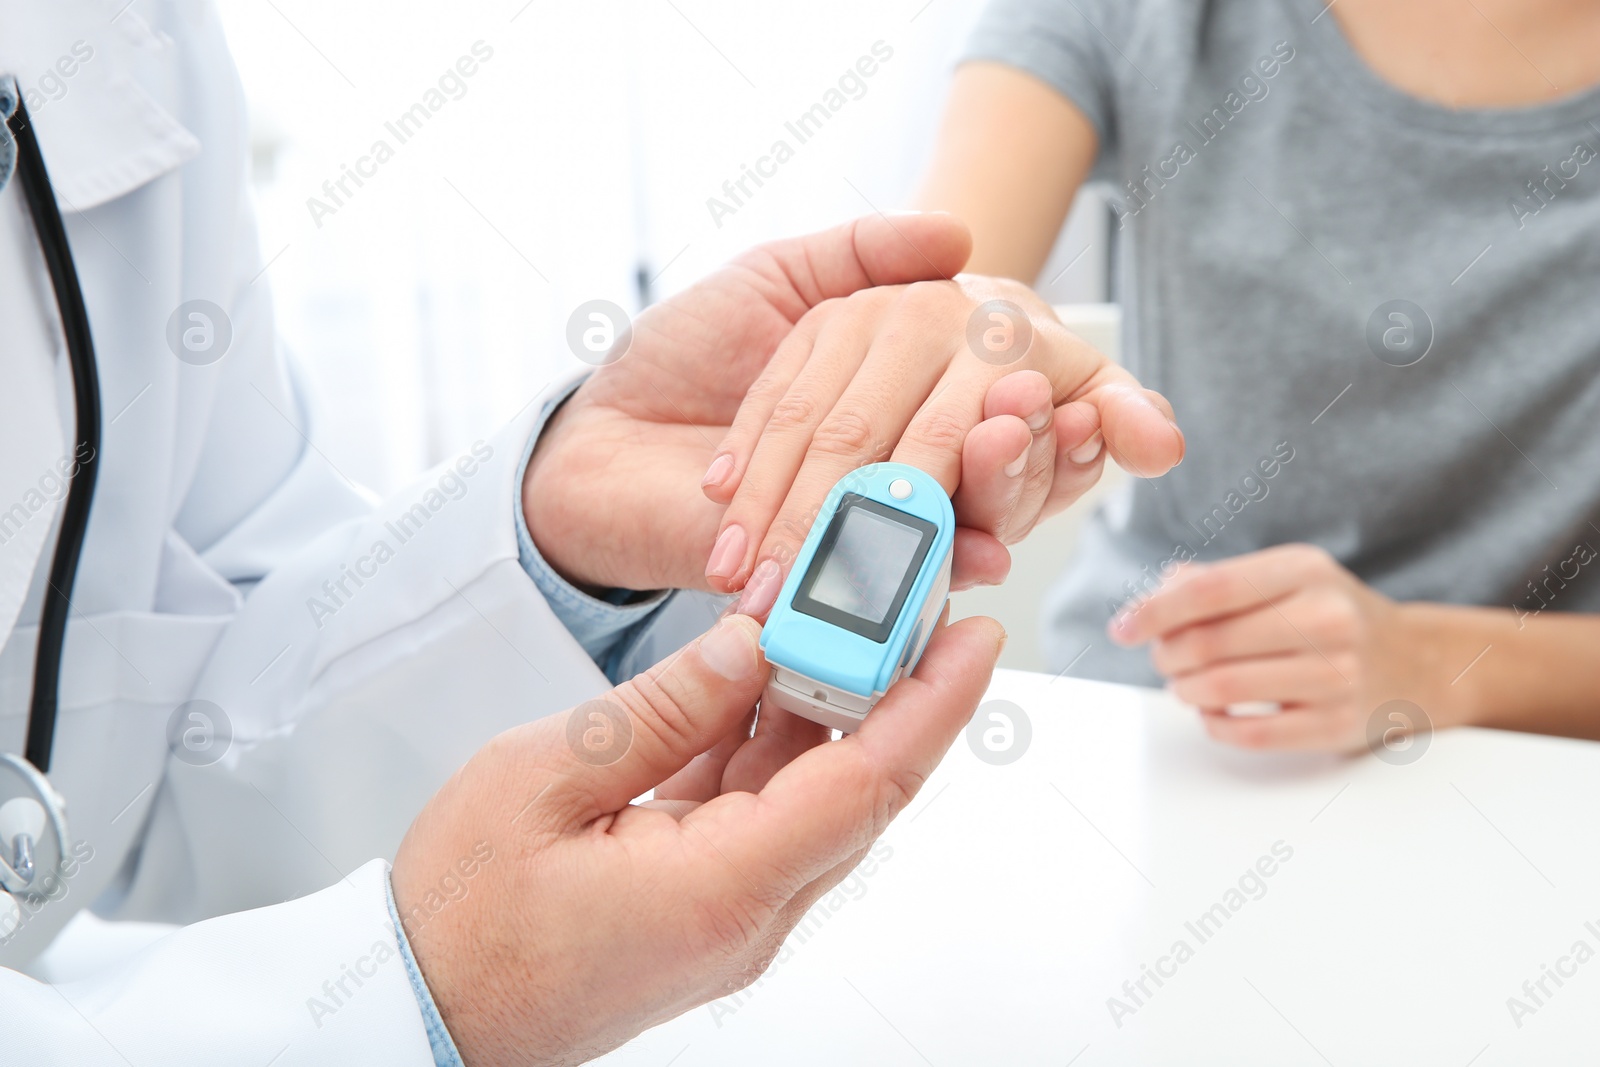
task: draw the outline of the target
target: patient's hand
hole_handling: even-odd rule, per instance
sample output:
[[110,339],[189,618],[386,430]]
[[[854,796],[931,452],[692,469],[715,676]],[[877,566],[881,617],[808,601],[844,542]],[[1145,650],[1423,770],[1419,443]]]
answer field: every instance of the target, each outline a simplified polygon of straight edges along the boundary
[[[1000,582],[1010,567],[1005,544],[1022,537],[1041,517],[1070,503],[1099,478],[1107,452],[1135,475],[1157,476],[1180,460],[1184,444],[1165,401],[1060,326],[1047,306],[1016,282],[954,276],[971,250],[967,229],[950,215],[871,216],[821,234],[765,245],[637,319],[627,354],[596,373],[549,423],[529,465],[522,496],[531,534],[550,564],[576,584],[602,587],[747,589],[740,610],[763,617],[827,490],[851,468],[890,458],[927,469],[953,493],[958,521],[952,586]],[[991,336],[1017,338],[1016,350],[978,353],[967,337],[974,320]],[[1020,322],[1009,332],[976,311],[993,298],[1010,301]]]
[[[949,215],[925,214],[887,220],[877,215],[807,237],[775,242],[751,251],[684,292],[642,313],[634,325],[631,345],[621,358],[597,371],[548,424],[528,468],[523,488],[524,508],[532,537],[553,568],[578,585],[639,589],[708,587],[704,571],[724,508],[701,495],[700,483],[717,445],[728,435],[747,392],[794,327],[815,305],[873,286],[949,276],[960,269],[970,251],[970,237],[964,225]],[[958,582],[1002,579],[1010,560],[994,540],[964,538],[955,555]]]
[[868,289],[815,307],[784,342],[750,392],[705,476],[707,498],[729,504],[705,571],[713,589],[744,592],[738,610],[764,618],[829,489],[851,469],[886,459],[915,465],[937,478],[952,495],[962,535],[1011,543],[1024,537],[1039,520],[1073,502],[1099,479],[1107,454],[1135,476],[1158,477],[1181,460],[1185,443],[1164,397],[1140,387],[1131,375],[1065,329],[1045,303],[1023,284],[1001,279],[964,276]]
[[[1412,700],[1439,713],[1446,703],[1437,695],[1452,672],[1427,662],[1427,642],[1413,633],[1404,608],[1362,583],[1322,549],[1304,544],[1277,547],[1211,564],[1185,567],[1156,594],[1112,620],[1109,633],[1124,646],[1152,642],[1152,660],[1176,696],[1203,709],[1207,731],[1217,739],[1250,748],[1357,750],[1367,744],[1367,721],[1377,707],[1394,698]],[[1282,714],[1234,717],[1225,712],[1229,705],[1253,702],[1280,703]]]

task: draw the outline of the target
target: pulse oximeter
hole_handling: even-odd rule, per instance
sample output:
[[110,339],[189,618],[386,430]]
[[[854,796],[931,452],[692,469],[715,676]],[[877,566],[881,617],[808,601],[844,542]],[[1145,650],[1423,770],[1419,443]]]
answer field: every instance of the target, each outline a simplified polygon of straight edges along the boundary
[[760,644],[772,671],[762,706],[774,705],[844,733],[853,732],[889,687],[914,668],[948,597],[955,523],[951,500],[937,481],[922,471],[901,463],[868,464],[846,476],[830,491],[800,551],[763,629]]

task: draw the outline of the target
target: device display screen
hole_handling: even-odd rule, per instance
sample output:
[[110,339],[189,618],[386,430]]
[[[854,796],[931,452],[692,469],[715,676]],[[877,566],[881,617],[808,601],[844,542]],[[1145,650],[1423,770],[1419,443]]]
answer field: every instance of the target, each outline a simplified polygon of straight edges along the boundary
[[795,595],[795,609],[881,643],[887,640],[937,530],[934,524],[857,494],[845,494]]

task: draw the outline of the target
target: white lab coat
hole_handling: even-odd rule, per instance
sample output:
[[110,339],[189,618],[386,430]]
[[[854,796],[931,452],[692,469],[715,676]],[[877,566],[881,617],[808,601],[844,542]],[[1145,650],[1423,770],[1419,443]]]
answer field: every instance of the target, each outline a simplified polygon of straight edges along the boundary
[[[90,906],[108,918],[193,923],[111,973],[53,987],[0,968],[0,1064],[433,1063],[386,905],[384,864],[427,796],[486,739],[511,725],[591,698],[607,684],[520,568],[515,535],[516,475],[540,402],[466,453],[455,478],[441,468],[375,506],[308,444],[316,422],[278,339],[248,200],[243,100],[213,7],[202,0],[0,0],[0,63],[29,91],[81,42],[93,52],[33,114],[88,302],[106,416],[99,482],[69,628],[52,781],[68,801],[72,837],[90,848],[58,900],[29,915],[0,952],[0,963],[23,968],[78,909]],[[31,284],[0,290],[1,365],[9,383],[24,360],[53,376],[62,425],[71,441],[70,373],[44,268],[32,243],[7,240],[0,252]],[[31,684],[38,589],[0,654],[0,751],[20,751]],[[172,309],[199,297],[225,308],[234,327],[231,348],[219,362],[199,367],[176,359],[165,338]],[[191,698],[214,702],[232,726],[224,758],[194,767],[169,755],[168,719]],[[30,234],[16,180],[0,197],[12,233]],[[354,967],[364,975],[328,1014],[326,986]],[[681,634],[660,625],[659,652],[681,641],[705,616],[695,615]],[[17,347],[31,314],[45,343]]]

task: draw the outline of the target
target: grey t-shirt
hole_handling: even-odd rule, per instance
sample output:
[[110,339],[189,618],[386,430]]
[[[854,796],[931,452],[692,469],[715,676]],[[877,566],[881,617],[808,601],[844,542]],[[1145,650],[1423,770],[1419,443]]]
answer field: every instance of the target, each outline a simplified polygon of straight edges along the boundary
[[1088,116],[1101,136],[1097,173],[1118,187],[1125,361],[1144,383],[1171,398],[1188,439],[1185,463],[1160,480],[1134,483],[1089,522],[1080,550],[1045,605],[1051,660],[1079,675],[1147,684],[1158,681],[1143,650],[1119,651],[1103,634],[1112,611],[1155,590],[1172,560],[1223,558],[1286,542],[1318,543],[1374,587],[1397,599],[1483,605],[1522,612],[1600,610],[1600,208],[1600,89],[1592,88],[1541,106],[1509,109],[1452,109],[1412,97],[1381,79],[1352,48],[1320,0],[997,0],[983,16],[966,57],[1009,64],[1050,83]]

